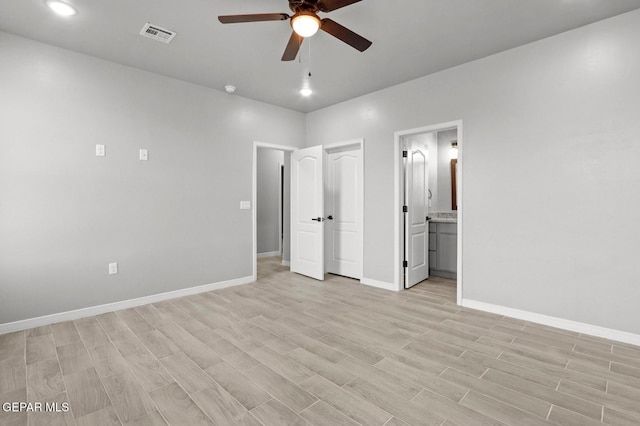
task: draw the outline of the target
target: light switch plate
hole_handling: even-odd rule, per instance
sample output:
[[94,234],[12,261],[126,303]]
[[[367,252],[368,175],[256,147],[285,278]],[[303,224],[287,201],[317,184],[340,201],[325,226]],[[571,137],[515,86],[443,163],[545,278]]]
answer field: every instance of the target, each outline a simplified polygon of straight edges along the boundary
[[105,156],[105,145],[97,144],[96,147],[96,156]]
[[139,159],[142,161],[147,161],[148,159],[148,150],[146,149],[140,149],[139,152]]
[[240,204],[240,209],[245,210],[249,210],[251,207],[251,202],[249,201],[241,201]]
[[118,272],[118,264],[116,263],[109,263],[108,268],[109,275],[117,274]]

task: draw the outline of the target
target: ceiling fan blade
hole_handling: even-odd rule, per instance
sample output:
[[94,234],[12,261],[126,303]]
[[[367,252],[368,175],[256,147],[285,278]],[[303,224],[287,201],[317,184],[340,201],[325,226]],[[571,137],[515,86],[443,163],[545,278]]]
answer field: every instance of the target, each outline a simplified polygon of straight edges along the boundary
[[371,46],[372,42],[334,21],[328,18],[322,19],[321,29],[353,47],[361,52],[363,52]]
[[294,31],[293,31],[285,50],[281,60],[284,61],[290,61],[295,60],[301,45],[303,41],[303,37],[299,35]]
[[358,2],[362,0],[320,0],[318,3],[319,10],[323,12],[329,12],[349,5]]
[[285,20],[289,19],[289,15],[282,13],[272,13],[270,14],[259,14],[237,15],[232,15],[218,16],[219,21],[224,24],[235,23],[255,22],[264,21],[272,21]]

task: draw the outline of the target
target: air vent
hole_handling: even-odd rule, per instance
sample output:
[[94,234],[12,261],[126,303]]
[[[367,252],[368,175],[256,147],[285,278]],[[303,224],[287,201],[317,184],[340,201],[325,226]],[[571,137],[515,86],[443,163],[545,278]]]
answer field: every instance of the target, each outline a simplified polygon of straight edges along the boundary
[[158,41],[168,44],[175,37],[177,33],[173,31],[159,27],[150,23],[146,23],[140,32],[140,35]]

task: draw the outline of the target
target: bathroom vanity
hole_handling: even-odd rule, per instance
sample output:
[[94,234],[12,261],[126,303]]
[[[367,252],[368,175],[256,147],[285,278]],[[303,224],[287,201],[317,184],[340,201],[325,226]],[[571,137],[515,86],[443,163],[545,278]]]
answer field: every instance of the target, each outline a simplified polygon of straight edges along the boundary
[[440,277],[453,279],[457,279],[457,218],[455,214],[436,213],[431,219],[429,223],[429,276]]

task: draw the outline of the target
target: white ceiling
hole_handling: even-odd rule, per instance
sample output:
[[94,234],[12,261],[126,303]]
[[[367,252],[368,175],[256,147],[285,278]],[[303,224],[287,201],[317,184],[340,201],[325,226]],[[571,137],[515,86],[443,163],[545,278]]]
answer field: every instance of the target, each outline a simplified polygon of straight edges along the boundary
[[[66,0],[78,9],[78,15],[67,19],[56,16],[45,5],[44,0],[0,0],[0,30],[108,60],[220,90],[228,83],[237,86],[237,95],[304,112],[311,111],[553,35],[640,7],[639,0],[365,0],[325,15],[369,39],[374,44],[362,54],[322,31],[304,42],[298,60],[291,62],[279,61],[291,32],[288,21],[263,22],[223,25],[218,22],[217,15],[256,13],[290,13],[287,0]],[[171,44],[167,45],[139,36],[139,32],[146,21],[178,32]],[[310,82],[315,94],[305,99],[298,92],[309,69],[312,74]]]

